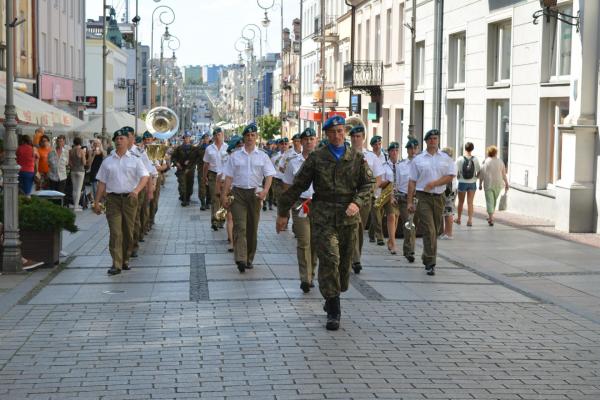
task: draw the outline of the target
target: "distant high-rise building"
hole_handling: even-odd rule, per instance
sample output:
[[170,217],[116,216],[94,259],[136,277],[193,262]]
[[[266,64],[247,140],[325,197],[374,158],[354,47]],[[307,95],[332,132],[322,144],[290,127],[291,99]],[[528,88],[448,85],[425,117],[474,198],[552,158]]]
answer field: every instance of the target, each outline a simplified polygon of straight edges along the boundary
[[185,66],[184,69],[184,80],[187,85],[194,84],[192,85],[200,84],[203,82],[202,77],[202,67],[198,65],[194,66]]

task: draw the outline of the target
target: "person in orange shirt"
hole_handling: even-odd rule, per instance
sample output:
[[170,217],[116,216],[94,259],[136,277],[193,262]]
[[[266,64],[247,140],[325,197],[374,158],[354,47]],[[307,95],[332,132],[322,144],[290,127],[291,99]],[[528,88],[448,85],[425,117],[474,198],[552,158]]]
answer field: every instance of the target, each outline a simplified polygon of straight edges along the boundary
[[46,135],[42,135],[39,142],[38,155],[39,153],[38,172],[38,176],[36,176],[36,186],[37,190],[42,190],[47,189],[48,185],[48,174],[49,170],[48,159],[48,155],[52,150],[49,137]]

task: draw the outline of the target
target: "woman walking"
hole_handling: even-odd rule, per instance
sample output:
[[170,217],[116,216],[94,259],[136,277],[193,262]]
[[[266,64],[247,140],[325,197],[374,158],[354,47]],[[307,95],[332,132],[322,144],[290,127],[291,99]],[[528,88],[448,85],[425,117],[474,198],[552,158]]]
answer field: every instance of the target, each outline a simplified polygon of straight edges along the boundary
[[35,173],[36,173],[39,156],[37,149],[33,147],[31,138],[26,135],[21,135],[20,140],[20,144],[16,151],[16,159],[17,163],[20,167],[18,174],[18,178],[19,188],[22,193],[27,196],[30,196],[33,186]]
[[477,188],[477,180],[480,169],[479,159],[471,154],[474,149],[474,144],[468,141],[465,145],[465,154],[456,161],[458,176],[458,202],[456,223],[460,225],[465,198],[467,199],[467,211],[468,215],[467,226],[472,226],[472,221],[474,209],[473,206],[474,198]]
[[81,138],[75,137],[73,140],[73,146],[69,153],[69,165],[71,173],[73,206],[75,211],[83,211],[79,203],[81,195],[85,173],[86,157],[86,149],[82,148]]
[[488,226],[494,226],[494,212],[496,207],[497,201],[503,185],[506,193],[509,188],[506,172],[506,168],[503,161],[497,158],[497,147],[493,145],[487,148],[487,157],[483,164],[481,171],[479,185],[479,190],[484,189],[488,216]]

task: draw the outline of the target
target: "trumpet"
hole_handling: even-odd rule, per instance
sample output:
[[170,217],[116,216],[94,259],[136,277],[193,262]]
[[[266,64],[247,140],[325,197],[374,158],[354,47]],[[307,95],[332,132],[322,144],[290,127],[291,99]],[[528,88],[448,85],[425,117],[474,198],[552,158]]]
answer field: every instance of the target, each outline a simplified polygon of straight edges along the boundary
[[[225,222],[228,210],[222,206],[215,212],[215,217],[216,221],[220,223]],[[230,204],[234,201],[234,197],[233,195],[229,195],[228,197],[227,195],[228,201],[229,205]]]
[[[415,208],[415,212],[409,213],[408,220],[405,222],[404,227],[409,231],[415,230],[416,227],[413,221],[414,221],[414,217],[416,212],[416,209]],[[413,204],[415,207],[416,208],[418,202],[418,200],[417,198],[413,198]]]

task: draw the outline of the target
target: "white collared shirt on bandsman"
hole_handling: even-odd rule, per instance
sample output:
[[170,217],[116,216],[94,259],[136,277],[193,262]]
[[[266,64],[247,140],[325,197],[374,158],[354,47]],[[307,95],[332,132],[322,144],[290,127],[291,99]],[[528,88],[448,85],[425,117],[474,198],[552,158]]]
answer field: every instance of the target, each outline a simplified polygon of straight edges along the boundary
[[158,177],[158,172],[155,166],[150,159],[149,159],[145,150],[135,145],[128,150],[135,156],[139,156],[141,160],[148,172],[150,176],[154,177]]
[[222,174],[223,162],[227,155],[227,145],[223,142],[219,150],[214,143],[206,147],[205,153],[202,161],[209,164],[208,170],[218,174]]
[[274,177],[274,178],[282,180],[283,176],[283,172],[281,172],[279,168],[281,162],[282,164],[283,160],[283,157],[285,153],[282,153],[278,151],[272,157],[271,155],[271,160],[272,164],[275,169],[276,173]]
[[[373,177],[376,178],[381,176],[384,174],[383,163],[386,159],[383,151],[379,157],[373,152],[367,149],[363,149],[363,154],[369,166],[373,173]],[[377,199],[381,192],[381,188],[376,188],[374,194]],[[383,162],[382,159],[382,155],[383,157]]]
[[232,178],[232,186],[244,189],[249,189],[262,190],[263,179],[267,177],[275,175],[275,170],[269,159],[268,155],[256,148],[249,153],[242,147],[240,151],[232,152],[223,168],[223,175]]
[[[282,181],[285,185],[293,185],[294,178],[301,168],[305,160],[302,153],[295,153],[295,156],[292,156],[289,160],[286,167]],[[300,198],[307,199],[312,199],[314,192],[312,182],[310,186],[306,191],[301,193]]]
[[106,192],[119,194],[126,193],[131,193],[138,185],[143,176],[150,176],[140,157],[132,154],[128,149],[123,156],[119,157],[116,152],[112,152],[102,163],[96,177],[98,181],[103,182],[106,186]]
[[[409,166],[409,179],[416,182],[416,191],[425,191],[425,188],[428,183],[439,179],[444,176],[457,176],[457,170],[455,162],[444,152],[437,150],[433,155],[425,150],[415,157],[411,162]],[[429,193],[442,194],[445,190],[447,185],[441,185],[433,188]]]

